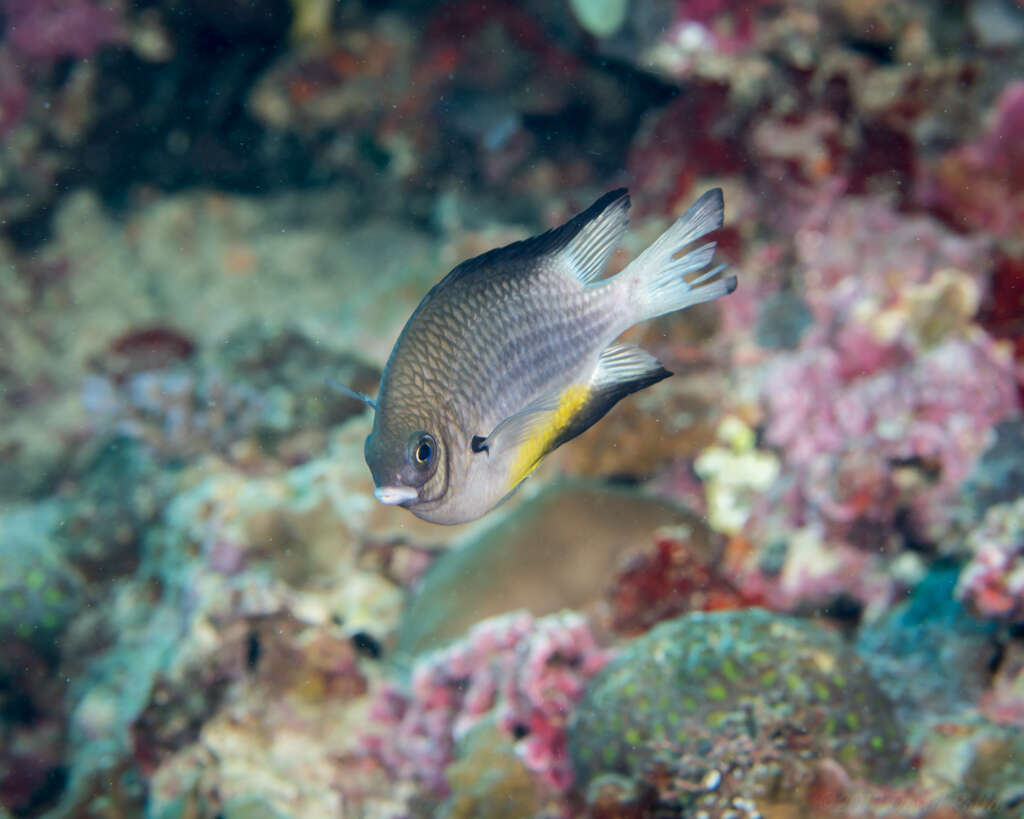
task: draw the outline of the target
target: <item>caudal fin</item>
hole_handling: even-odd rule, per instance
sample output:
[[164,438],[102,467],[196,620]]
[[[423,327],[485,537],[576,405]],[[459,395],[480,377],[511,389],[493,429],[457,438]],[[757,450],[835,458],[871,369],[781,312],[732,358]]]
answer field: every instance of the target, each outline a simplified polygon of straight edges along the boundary
[[717,187],[706,192],[667,230],[617,277],[630,289],[629,298],[635,309],[634,319],[636,323],[718,298],[735,290],[737,283],[735,275],[721,275],[726,268],[724,264],[704,271],[711,262],[716,246],[714,242],[707,243],[676,258],[677,254],[689,245],[722,225],[724,208],[722,190]]

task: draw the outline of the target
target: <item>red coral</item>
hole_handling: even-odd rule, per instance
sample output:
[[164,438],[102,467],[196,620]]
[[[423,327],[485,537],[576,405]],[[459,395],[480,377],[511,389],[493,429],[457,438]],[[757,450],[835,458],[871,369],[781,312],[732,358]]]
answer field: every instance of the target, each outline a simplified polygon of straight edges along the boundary
[[642,633],[661,621],[687,611],[707,611],[738,608],[762,602],[741,593],[708,562],[700,559],[686,542],[672,537],[664,536],[657,539],[653,551],[634,557],[616,577],[610,592],[613,629],[627,635]]
[[933,171],[922,180],[919,197],[925,206],[932,208],[956,227],[982,229],[999,236],[1024,238],[1024,109],[1024,80],[1009,85],[1002,93],[989,119],[989,125],[979,139],[947,154]]
[[155,325],[129,331],[116,338],[108,347],[109,369],[119,377],[135,372],[161,368],[177,361],[185,360],[191,357],[195,350],[195,343],[183,333],[169,326]]
[[[979,322],[996,337],[1009,340],[1013,346],[1015,360],[1019,363],[1024,362],[1024,255],[1005,253],[998,253],[995,260],[990,291],[979,314]],[[1019,396],[1024,406],[1024,377],[1019,385]]]
[[649,118],[642,126],[630,150],[627,165],[634,187],[644,191],[644,195],[637,205],[639,214],[651,212],[674,215],[689,203],[692,187],[698,176],[737,174],[744,166],[744,155],[740,137],[745,129],[728,121],[732,108],[729,103],[727,86],[700,83]]
[[466,44],[488,27],[498,26],[517,45],[548,63],[548,69],[562,68],[575,63],[575,59],[555,45],[535,18],[521,8],[519,4],[501,1],[483,4],[470,0],[460,0],[440,5],[428,23],[424,41],[449,52],[457,62]]

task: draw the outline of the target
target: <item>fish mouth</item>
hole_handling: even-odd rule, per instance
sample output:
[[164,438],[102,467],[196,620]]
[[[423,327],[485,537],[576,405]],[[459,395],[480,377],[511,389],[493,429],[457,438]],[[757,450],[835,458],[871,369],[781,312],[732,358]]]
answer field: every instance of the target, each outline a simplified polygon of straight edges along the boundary
[[396,486],[386,486],[382,487],[377,487],[374,491],[376,498],[382,503],[386,505],[399,505],[417,499],[418,495],[418,490],[412,487]]

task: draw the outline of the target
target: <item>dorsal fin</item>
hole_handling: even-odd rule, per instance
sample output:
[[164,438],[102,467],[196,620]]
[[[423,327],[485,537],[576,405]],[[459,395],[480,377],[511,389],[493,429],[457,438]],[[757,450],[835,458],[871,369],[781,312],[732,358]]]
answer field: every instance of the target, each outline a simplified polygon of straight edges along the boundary
[[488,266],[501,262],[518,262],[524,260],[534,260],[544,256],[562,256],[574,275],[586,284],[600,276],[628,226],[629,195],[627,189],[619,188],[603,195],[589,207],[562,225],[537,236],[494,249],[464,262],[452,269],[438,286],[442,287],[471,275],[487,270]]
[[598,278],[605,270],[608,260],[620,242],[628,226],[628,213],[630,202],[627,190],[623,188],[606,194],[587,210],[568,223],[567,227],[583,217],[589,217],[567,243],[564,252],[576,276],[585,284]]

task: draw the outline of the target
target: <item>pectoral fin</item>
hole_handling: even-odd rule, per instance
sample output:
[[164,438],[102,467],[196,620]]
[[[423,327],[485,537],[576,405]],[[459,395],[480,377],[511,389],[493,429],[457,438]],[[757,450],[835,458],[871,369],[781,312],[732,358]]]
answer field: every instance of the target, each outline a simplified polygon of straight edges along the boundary
[[501,421],[486,437],[474,436],[471,442],[471,448],[474,452],[498,455],[505,454],[542,435],[544,429],[550,425],[552,414],[557,412],[562,399],[561,395],[553,394],[542,396],[521,410]]
[[546,454],[558,446],[561,441],[569,439],[563,437],[564,431],[574,425],[574,420],[586,405],[590,395],[589,385],[572,385],[560,393],[544,395],[497,425],[486,438],[474,437],[471,447],[482,457],[511,457],[511,465],[509,469],[509,490],[513,488],[529,474]]

